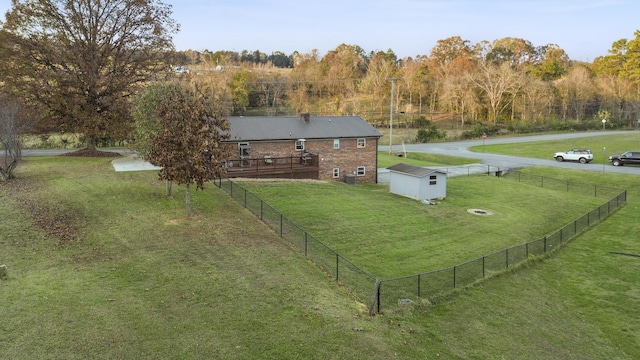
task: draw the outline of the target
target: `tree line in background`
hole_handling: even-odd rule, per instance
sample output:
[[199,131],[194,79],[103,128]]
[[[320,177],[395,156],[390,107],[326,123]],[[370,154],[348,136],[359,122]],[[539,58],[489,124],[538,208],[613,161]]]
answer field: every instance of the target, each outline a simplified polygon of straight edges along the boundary
[[527,40],[511,37],[474,44],[457,36],[439,40],[428,55],[399,59],[392,50],[366,53],[360,46],[343,44],[321,56],[318,52],[285,54],[278,52],[268,55],[259,51],[178,52],[174,60],[190,72],[182,76],[190,82],[216,84],[227,94],[229,115],[294,115],[304,112],[320,115],[358,114],[377,126],[388,124],[393,84],[394,107],[393,112],[400,125],[418,127],[440,119],[454,119],[459,129],[468,128],[469,123],[486,125],[482,131],[501,128],[523,131],[547,129],[585,129],[602,126],[602,119],[606,120],[608,128],[636,126],[640,115],[640,32],[636,30],[634,40],[621,39],[613,43],[608,55],[596,58],[592,63],[573,61],[558,45],[535,46]]
[[171,38],[180,28],[171,17],[171,6],[159,0],[127,2],[112,0],[79,2],[75,0],[15,0],[0,27],[0,91],[28,106],[37,106],[43,115],[35,132],[60,131],[82,134],[88,150],[112,141],[132,140],[134,126],[131,106],[143,90],[157,82],[178,82],[207,91],[202,98],[215,99],[221,117],[232,115],[297,115],[304,112],[319,115],[357,114],[377,126],[386,126],[393,114],[399,126],[429,128],[425,135],[436,134],[432,126],[440,120],[454,120],[455,128],[463,131],[472,128],[487,133],[504,129],[519,131],[550,129],[585,129],[599,125],[604,118],[612,128],[635,126],[640,115],[640,32],[636,30],[634,39],[615,41],[608,55],[587,63],[570,60],[564,50],[553,44],[537,46],[524,39],[506,38],[474,44],[457,36],[437,41],[430,54],[400,59],[392,50],[366,52],[361,46],[342,44],[322,56],[316,51],[287,55],[282,52],[264,53],[260,51],[219,52],[175,51]]

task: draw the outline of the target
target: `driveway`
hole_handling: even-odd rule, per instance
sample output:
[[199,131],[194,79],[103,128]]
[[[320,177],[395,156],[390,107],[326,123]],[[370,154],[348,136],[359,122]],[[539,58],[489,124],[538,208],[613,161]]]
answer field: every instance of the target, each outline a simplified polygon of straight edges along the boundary
[[111,162],[113,167],[116,172],[136,171],[153,170],[159,170],[163,168],[155,166],[148,162],[144,160],[136,154],[129,154],[122,157],[115,159]]
[[[479,159],[481,165],[475,165],[466,171],[468,165],[460,166],[455,172],[451,166],[446,168],[450,172],[450,176],[462,175],[473,171],[486,173],[488,168],[511,169],[532,166],[541,166],[566,168],[604,172],[610,172],[640,175],[640,167],[626,166],[615,167],[607,164],[583,164],[571,162],[557,162],[550,155],[550,159],[537,159],[470,151],[470,147],[484,145],[482,140],[467,140],[463,141],[419,144],[399,145],[393,145],[393,151],[400,151],[430,153]],[[529,142],[565,139],[630,133],[627,131],[599,131],[597,132],[588,132],[524,136],[520,137],[488,138],[484,141],[485,145]],[[380,151],[388,151],[388,146],[382,145],[378,147]],[[379,177],[385,178],[385,172],[382,168],[379,173]],[[593,156],[603,155],[595,150]]]
[[[161,169],[141,159],[137,154],[133,153],[129,150],[123,149],[107,149],[110,151],[119,153],[123,156],[115,159],[111,162],[116,172],[136,171],[157,170]],[[21,152],[24,157],[35,156],[59,156],[76,150],[74,149],[52,149],[40,150],[26,149]]]

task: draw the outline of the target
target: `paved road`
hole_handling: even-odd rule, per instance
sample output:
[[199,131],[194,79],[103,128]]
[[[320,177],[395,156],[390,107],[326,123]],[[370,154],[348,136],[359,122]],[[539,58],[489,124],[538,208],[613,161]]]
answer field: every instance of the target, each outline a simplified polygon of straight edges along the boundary
[[[536,159],[469,151],[470,147],[483,145],[483,140],[468,140],[464,141],[404,145],[406,152],[419,152],[448,155],[479,159],[484,166],[480,167],[485,171],[488,166],[504,169],[510,169],[531,166],[540,166],[570,168],[574,169],[632,174],[640,175],[640,167],[634,166],[623,166],[615,167],[609,164],[582,164],[575,162],[557,162],[550,155],[550,159]],[[512,137],[500,138],[489,138],[485,139],[485,145],[556,140],[629,133],[629,131],[601,131],[597,132],[589,132]],[[402,145],[393,145],[394,152],[404,151]],[[388,151],[388,146],[380,145],[379,151]],[[593,148],[595,158],[604,156]],[[559,152],[567,149],[558,149]]]

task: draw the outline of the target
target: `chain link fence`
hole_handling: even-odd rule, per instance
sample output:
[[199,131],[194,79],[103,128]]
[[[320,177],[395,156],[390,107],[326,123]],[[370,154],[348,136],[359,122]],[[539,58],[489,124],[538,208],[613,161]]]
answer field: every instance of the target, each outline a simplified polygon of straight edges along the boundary
[[516,171],[502,171],[503,177],[527,184],[561,191],[576,192],[585,195],[609,198],[606,202],[550,234],[538,239],[506,248],[460,264],[432,271],[402,277],[387,279],[379,279],[336,252],[304,230],[250,191],[228,179],[217,179],[214,183],[250,211],[290,244],[296,248],[340,283],[346,286],[362,303],[369,303],[369,312],[373,314],[387,308],[424,299],[433,299],[490,277],[495,274],[514,268],[531,257],[542,256],[554,251],[578,234],[596,224],[626,203],[627,195],[626,190],[603,186],[585,184],[523,173]]
[[336,252],[304,230],[250,191],[228,179],[217,179],[215,185],[226,191],[231,197],[250,211],[290,244],[300,251],[309,259],[333,277],[336,281],[345,286],[359,299],[364,303],[371,297],[377,278],[359,267],[343,256]]
[[506,178],[528,184],[560,191],[575,192],[585,195],[610,198],[605,203],[583,215],[554,232],[541,238],[518,245],[512,246],[454,266],[427,272],[401,277],[381,280],[375,290],[376,304],[376,311],[403,303],[418,301],[422,299],[435,299],[459,288],[463,288],[496,274],[513,268],[532,257],[545,255],[560,248],[564,244],[581,232],[596,224],[626,203],[627,195],[626,190],[603,186],[593,185],[557,179],[513,171],[503,173]]

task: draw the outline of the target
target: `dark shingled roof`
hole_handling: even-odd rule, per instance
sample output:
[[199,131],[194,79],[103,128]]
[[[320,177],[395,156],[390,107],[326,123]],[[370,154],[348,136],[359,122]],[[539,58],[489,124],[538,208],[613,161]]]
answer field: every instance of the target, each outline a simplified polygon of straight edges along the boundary
[[248,141],[281,140],[351,138],[374,137],[381,137],[382,135],[377,129],[358,116],[326,116],[318,117],[310,116],[308,123],[301,117],[255,117],[229,117],[230,131],[230,141]]
[[436,169],[432,169],[428,168],[415,166],[402,163],[397,164],[387,168],[388,170],[400,173],[411,175],[418,177],[422,177],[435,173],[447,174],[444,172]]

